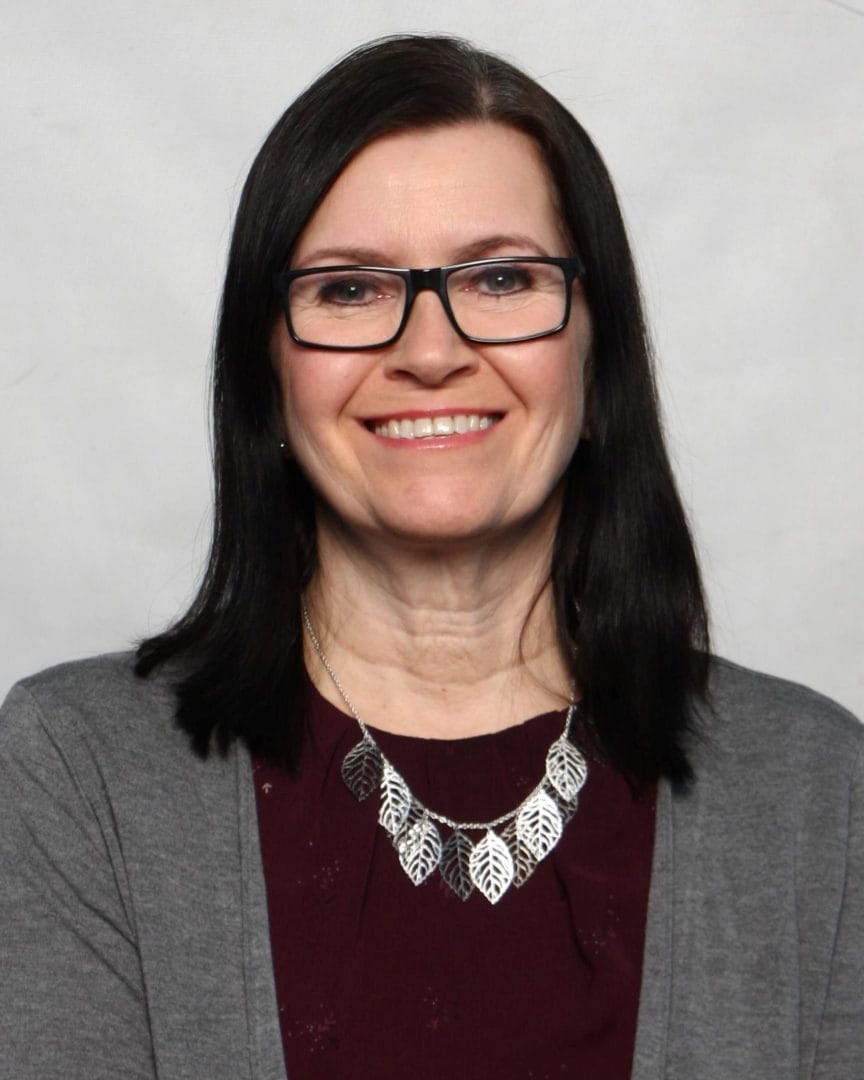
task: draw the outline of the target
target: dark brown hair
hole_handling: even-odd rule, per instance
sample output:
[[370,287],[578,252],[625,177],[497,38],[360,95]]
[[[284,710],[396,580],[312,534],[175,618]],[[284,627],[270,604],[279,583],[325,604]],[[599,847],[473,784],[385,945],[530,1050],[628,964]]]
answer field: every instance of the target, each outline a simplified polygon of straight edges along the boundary
[[139,647],[137,669],[142,676],[170,660],[178,694],[178,720],[202,755],[239,737],[254,751],[290,763],[296,761],[303,729],[304,687],[300,597],[316,566],[313,495],[298,469],[280,453],[280,397],[267,348],[277,310],[270,277],[290,264],[293,245],[321,199],[352,157],[375,138],[397,131],[472,121],[502,122],[536,140],[558,193],[563,221],[587,270],[583,285],[593,325],[590,400],[591,440],[581,442],[569,466],[551,571],[559,638],[604,753],[632,778],[686,780],[690,774],[684,743],[693,697],[704,694],[707,668],[707,620],[697,561],[663,442],[649,348],[632,257],[611,180],[593,142],[569,112],[536,82],[508,63],[455,38],[410,35],[378,40],[351,53],[318,79],[283,114],[256,157],[243,191],[231,243],[216,346],[214,373],[215,522],[209,563],[197,597],[177,624]]

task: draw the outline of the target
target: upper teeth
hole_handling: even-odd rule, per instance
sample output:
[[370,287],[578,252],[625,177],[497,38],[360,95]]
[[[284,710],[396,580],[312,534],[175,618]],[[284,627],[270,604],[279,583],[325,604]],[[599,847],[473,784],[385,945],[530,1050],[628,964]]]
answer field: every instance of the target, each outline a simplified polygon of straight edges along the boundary
[[496,420],[491,416],[475,414],[459,414],[451,416],[424,417],[413,419],[392,419],[374,425],[375,434],[396,439],[410,439],[457,434],[488,429]]

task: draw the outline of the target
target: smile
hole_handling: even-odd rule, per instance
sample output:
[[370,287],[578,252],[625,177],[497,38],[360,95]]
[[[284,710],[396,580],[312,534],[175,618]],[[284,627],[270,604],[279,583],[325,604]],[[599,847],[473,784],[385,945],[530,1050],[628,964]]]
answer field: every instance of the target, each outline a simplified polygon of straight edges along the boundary
[[410,418],[395,418],[371,421],[369,427],[376,435],[393,439],[420,439],[461,435],[487,430],[500,420],[500,415],[471,413],[467,414],[441,415]]

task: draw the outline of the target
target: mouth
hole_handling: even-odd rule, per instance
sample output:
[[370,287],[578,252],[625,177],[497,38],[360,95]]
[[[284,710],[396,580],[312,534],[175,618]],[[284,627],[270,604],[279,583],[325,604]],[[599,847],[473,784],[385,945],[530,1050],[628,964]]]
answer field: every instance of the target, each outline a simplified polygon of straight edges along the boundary
[[451,415],[421,415],[410,417],[381,417],[366,422],[367,429],[380,437],[398,440],[416,440],[462,436],[485,431],[497,424],[502,418],[502,413],[455,413]]

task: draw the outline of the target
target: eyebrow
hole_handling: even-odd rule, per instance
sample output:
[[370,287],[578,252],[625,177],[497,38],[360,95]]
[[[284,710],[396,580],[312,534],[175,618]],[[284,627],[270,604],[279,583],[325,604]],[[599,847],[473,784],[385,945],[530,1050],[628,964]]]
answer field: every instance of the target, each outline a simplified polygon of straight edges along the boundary
[[[550,254],[537,241],[523,234],[502,234],[482,238],[456,249],[448,264],[456,264],[494,256],[495,252],[507,248],[512,249],[518,254],[543,256]],[[334,246],[316,249],[291,268],[298,269],[329,265],[351,265],[394,266],[393,262],[376,249],[351,246]]]

